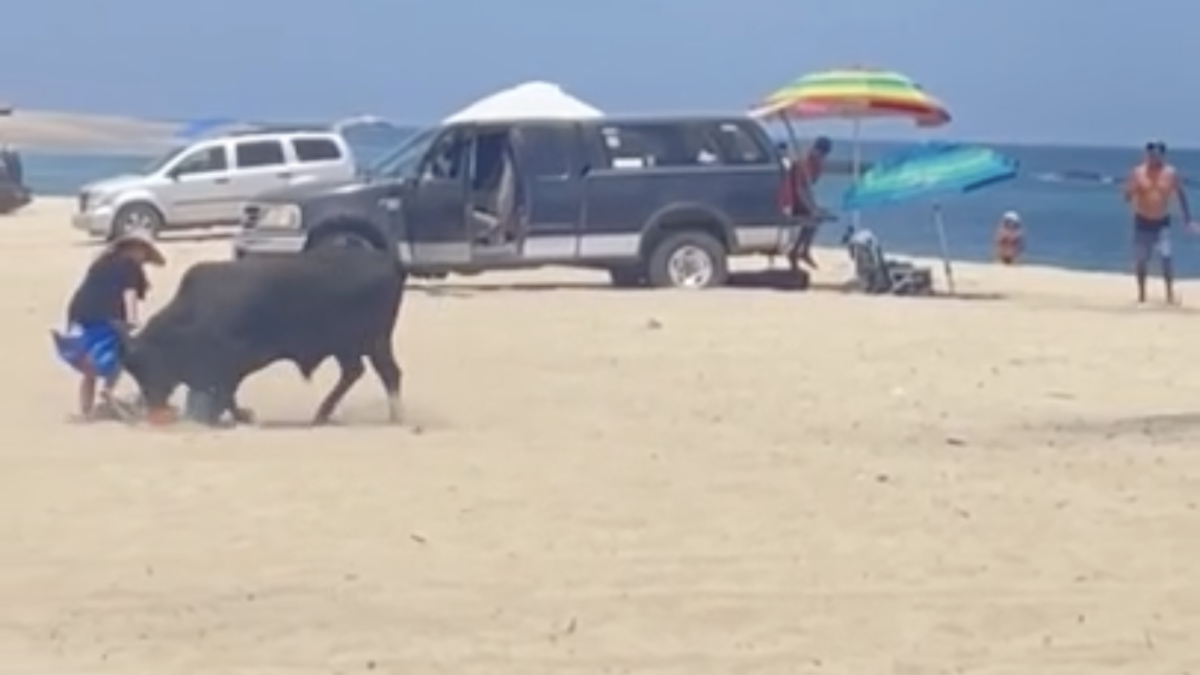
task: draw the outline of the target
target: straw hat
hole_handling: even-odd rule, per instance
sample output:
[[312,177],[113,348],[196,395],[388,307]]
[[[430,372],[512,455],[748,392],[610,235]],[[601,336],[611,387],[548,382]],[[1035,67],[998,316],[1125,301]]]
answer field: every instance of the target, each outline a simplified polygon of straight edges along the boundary
[[161,266],[165,264],[165,256],[151,237],[143,232],[130,232],[118,236],[106,246],[105,253],[115,252],[130,247],[141,247],[146,255],[146,262],[152,265]]

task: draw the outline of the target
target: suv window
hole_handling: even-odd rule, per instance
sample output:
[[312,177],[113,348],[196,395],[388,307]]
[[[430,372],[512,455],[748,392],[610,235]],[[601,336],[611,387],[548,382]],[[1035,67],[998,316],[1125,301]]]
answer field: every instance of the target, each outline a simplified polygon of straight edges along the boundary
[[610,167],[616,169],[631,169],[665,167],[705,166],[721,163],[721,152],[712,135],[702,124],[665,123],[637,123],[602,126],[600,130],[603,146],[608,157]]
[[325,138],[296,138],[291,141],[297,159],[301,162],[317,162],[337,160],[341,158],[341,153],[337,144],[332,140]]
[[713,131],[725,163],[733,165],[746,165],[769,164],[775,162],[774,158],[762,144],[759,136],[755,134],[742,123],[732,122],[724,122],[716,125]]
[[562,178],[570,172],[571,158],[576,152],[575,128],[571,126],[548,126],[524,126],[519,128],[515,134],[524,173],[533,177],[552,178]]
[[278,140],[264,140],[262,141],[251,141],[238,143],[236,147],[236,163],[239,168],[250,168],[281,165],[286,162],[282,145]]
[[187,154],[178,161],[172,171],[176,176],[223,171],[228,168],[227,150],[224,146],[214,146],[196,150]]

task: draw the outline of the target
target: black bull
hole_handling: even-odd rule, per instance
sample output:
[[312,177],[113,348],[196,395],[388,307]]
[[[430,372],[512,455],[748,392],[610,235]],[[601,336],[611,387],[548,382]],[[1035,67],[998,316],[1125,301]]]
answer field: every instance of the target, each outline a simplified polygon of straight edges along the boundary
[[210,403],[207,423],[216,423],[226,411],[237,421],[249,421],[250,413],[238,405],[237,390],[246,377],[281,359],[294,362],[307,381],[323,361],[332,356],[341,368],[340,378],[315,412],[314,425],[327,422],[346,393],[365,373],[364,357],[370,362],[387,393],[390,419],[397,422],[402,374],[392,350],[392,336],[402,302],[406,274],[396,259],[382,252],[335,248],[291,256],[198,263],[187,270],[172,301],[150,319],[143,330],[123,340],[122,358],[125,368],[138,385],[152,421],[167,421],[168,400],[180,384],[206,395]]

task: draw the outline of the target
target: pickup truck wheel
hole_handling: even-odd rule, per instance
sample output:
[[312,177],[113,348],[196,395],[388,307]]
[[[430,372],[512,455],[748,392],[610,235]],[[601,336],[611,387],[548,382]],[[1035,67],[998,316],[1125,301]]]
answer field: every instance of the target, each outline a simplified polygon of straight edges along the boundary
[[114,218],[110,233],[110,240],[129,234],[141,234],[155,238],[164,226],[164,219],[158,209],[147,203],[131,203],[120,208]]
[[682,231],[668,234],[655,245],[649,256],[647,273],[650,285],[656,287],[691,288],[710,288],[724,285],[728,279],[728,258],[722,243],[708,233],[697,231]]
[[310,248],[329,248],[333,247],[365,249],[370,250],[376,248],[368,239],[354,232],[333,231],[318,236],[313,242]]
[[620,288],[635,288],[644,286],[647,280],[644,266],[640,264],[630,264],[616,265],[608,268],[610,279],[614,286]]

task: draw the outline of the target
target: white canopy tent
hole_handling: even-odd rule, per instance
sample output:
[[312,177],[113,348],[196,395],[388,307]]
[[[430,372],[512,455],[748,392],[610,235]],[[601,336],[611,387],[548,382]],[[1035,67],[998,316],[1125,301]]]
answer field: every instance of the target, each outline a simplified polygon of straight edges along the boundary
[[541,81],[531,81],[500,91],[475,102],[444,119],[443,123],[512,121],[526,119],[587,119],[603,117],[602,111],[567,93],[557,84]]

